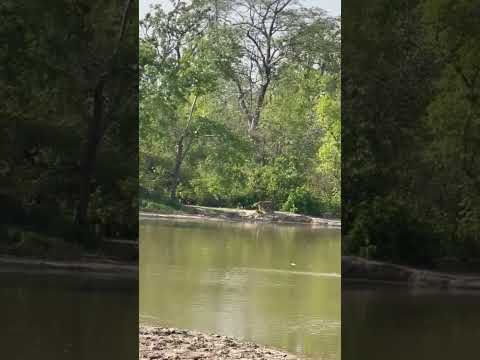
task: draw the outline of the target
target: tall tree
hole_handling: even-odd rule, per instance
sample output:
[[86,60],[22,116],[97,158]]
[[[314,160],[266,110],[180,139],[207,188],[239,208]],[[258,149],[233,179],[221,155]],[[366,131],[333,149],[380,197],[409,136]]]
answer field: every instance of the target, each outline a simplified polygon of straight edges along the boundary
[[[232,24],[238,32],[238,40],[242,53],[242,59],[235,68],[232,77],[237,89],[240,107],[246,119],[248,132],[253,138],[260,123],[261,113],[265,103],[267,93],[281,66],[286,63],[288,57],[310,62],[309,66],[317,66],[324,70],[329,66],[331,71],[331,59],[336,57],[337,64],[339,55],[338,40],[338,31],[335,20],[327,16],[324,11],[317,9],[305,9],[298,6],[298,2],[293,0],[250,0],[234,2],[227,16],[227,23]],[[317,44],[317,48],[313,50],[313,44]]]
[[[135,217],[137,192],[131,180],[136,177],[137,129],[135,118],[137,113],[138,47],[138,29],[135,12],[138,5],[136,0],[105,2],[51,0],[49,9],[42,3],[22,1],[4,3],[0,9],[5,16],[7,27],[13,26],[15,38],[10,38],[0,26],[0,34],[8,46],[0,50],[0,57],[8,57],[8,66],[2,70],[2,77],[6,82],[2,89],[6,102],[1,111],[3,116],[1,133],[7,135],[3,144],[7,147],[1,158],[7,158],[8,172],[6,179],[8,192],[14,195],[10,205],[18,210],[17,216],[10,217],[12,221],[75,239],[74,228],[91,233],[94,224],[104,224],[110,228],[108,235],[112,236],[119,231],[126,236],[125,230],[128,226],[131,235],[136,234]],[[122,150],[122,158],[117,157]],[[114,215],[111,208],[117,209]]]
[[248,0],[236,3],[232,14],[234,21],[240,32],[239,37],[244,55],[243,61],[239,65],[233,77],[238,90],[240,106],[247,120],[249,134],[253,135],[259,125],[261,113],[264,103],[266,94],[274,75],[286,54],[286,43],[285,34],[288,28],[287,13],[287,6],[291,4],[293,0],[270,0],[266,1]]
[[[118,110],[113,103],[112,96],[118,96],[115,91],[108,93],[106,86],[115,86],[115,81],[111,78],[118,75],[118,68],[116,65],[124,39],[127,26],[128,17],[128,13],[131,9],[132,0],[124,0],[123,5],[120,9],[120,13],[115,14],[120,20],[116,30],[112,49],[110,55],[103,54],[102,58],[98,59],[95,55],[96,49],[89,49],[88,43],[83,43],[82,47],[91,61],[83,64],[84,71],[76,76],[88,78],[85,88],[86,93],[90,95],[93,103],[86,112],[87,130],[87,134],[82,157],[80,164],[81,177],[80,182],[80,197],[76,214],[76,223],[84,226],[87,222],[87,214],[90,196],[92,191],[91,182],[95,170],[97,154],[102,140],[114,117],[114,112]],[[121,108],[125,109],[127,103],[122,104]],[[93,27],[87,30],[94,33]],[[92,11],[85,7],[86,11]],[[126,71],[133,71],[127,68]]]
[[[174,154],[172,168],[169,175],[169,186],[170,200],[175,201],[181,174],[182,165],[201,129],[206,119],[197,113],[198,103],[215,87],[217,79],[217,72],[228,57],[228,49],[222,49],[225,53],[219,59],[217,38],[208,26],[211,15],[211,8],[203,1],[194,1],[189,6],[181,1],[174,1],[172,10],[168,12],[157,6],[155,14],[148,14],[142,24],[143,37],[142,41],[143,53],[151,55],[147,65],[142,68],[141,81],[141,86],[149,89],[148,98],[145,98],[144,104],[151,103],[153,109],[154,123],[162,118],[168,129],[168,134],[163,135],[168,138]],[[148,127],[149,120],[145,117],[142,123]]]
[[[320,195],[318,167],[318,153],[328,129],[318,119],[317,105],[321,97],[333,94],[339,75],[339,22],[319,9],[304,9],[293,1],[277,0],[234,1],[228,0],[198,0],[188,3],[174,0],[171,7],[157,6],[142,24],[140,101],[141,161],[141,183],[145,206],[155,206],[155,202],[183,202],[220,206],[250,206],[258,200],[272,200],[276,208],[320,214],[329,202]],[[324,115],[329,118],[335,111],[326,111]],[[333,100],[332,108],[339,104]],[[330,119],[325,119],[325,124],[330,124]]]

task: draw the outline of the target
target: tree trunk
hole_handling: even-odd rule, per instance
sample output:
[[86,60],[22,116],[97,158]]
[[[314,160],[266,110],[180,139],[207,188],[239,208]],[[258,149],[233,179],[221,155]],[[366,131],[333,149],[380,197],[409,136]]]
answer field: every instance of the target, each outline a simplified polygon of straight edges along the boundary
[[177,197],[176,196],[177,188],[179,183],[181,166],[184,156],[184,150],[183,139],[184,141],[183,135],[178,142],[176,146],[176,153],[175,164],[174,169],[172,175],[172,181],[170,193],[170,198],[172,201],[176,201]]
[[185,146],[184,143],[185,139],[188,135],[192,122],[193,116],[198,98],[198,95],[195,95],[187,120],[187,123],[176,145],[176,151],[175,164],[174,169],[172,175],[172,181],[170,191],[170,199],[175,202],[177,198],[176,196],[177,188],[180,181],[180,172],[182,163],[192,144],[193,138],[191,137],[189,142],[187,139],[187,143]]
[[103,97],[104,88],[106,79],[110,74],[113,68],[113,64],[117,57],[126,30],[127,18],[128,12],[133,0],[126,0],[122,12],[122,18],[117,41],[111,57],[105,64],[105,72],[100,75],[94,90],[94,105],[92,118],[88,119],[87,141],[83,153],[80,166],[79,195],[79,201],[75,216],[75,225],[84,226],[88,223],[87,219],[90,196],[92,190],[91,185],[92,179],[95,169],[98,150],[99,146],[107,127],[107,120],[105,119]]
[[264,106],[265,98],[270,82],[270,78],[267,78],[266,82],[260,87],[255,106],[254,110],[250,117],[248,133],[253,140],[255,140],[255,134],[257,129],[260,122],[261,114]]
[[75,223],[78,225],[83,226],[87,224],[87,213],[89,205],[89,201],[91,192],[91,183],[95,167],[97,150],[98,144],[90,136],[94,136],[94,130],[89,131],[89,136],[81,164],[80,171],[80,191]]
[[95,89],[94,100],[94,107],[93,116],[88,122],[87,139],[80,166],[80,178],[79,199],[75,221],[75,225],[84,226],[87,224],[87,215],[91,191],[91,183],[95,168],[98,149],[103,133],[103,89],[104,85],[101,81]]

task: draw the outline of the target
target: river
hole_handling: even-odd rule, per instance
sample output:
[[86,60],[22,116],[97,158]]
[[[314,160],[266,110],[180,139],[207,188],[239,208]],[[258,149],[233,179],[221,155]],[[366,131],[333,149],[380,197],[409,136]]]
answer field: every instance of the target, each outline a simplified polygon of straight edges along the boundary
[[222,334],[248,340],[308,357],[332,360],[340,359],[340,231],[299,225],[283,225],[218,222],[196,222],[153,220],[142,220],[140,226],[140,322],[149,325],[169,326]]
[[432,290],[413,290],[402,286],[372,285],[361,284],[355,285],[346,283],[342,288],[342,350],[345,359],[366,360],[420,360],[429,359],[442,360],[478,358],[478,346],[480,338],[480,314],[479,310],[480,298],[476,292],[451,292]]
[[31,359],[46,360],[104,360],[108,359],[127,360],[138,358],[138,283],[136,279],[123,279],[112,275],[72,272],[27,270],[2,268],[0,272],[0,316],[2,323],[0,340],[2,359],[23,360]]

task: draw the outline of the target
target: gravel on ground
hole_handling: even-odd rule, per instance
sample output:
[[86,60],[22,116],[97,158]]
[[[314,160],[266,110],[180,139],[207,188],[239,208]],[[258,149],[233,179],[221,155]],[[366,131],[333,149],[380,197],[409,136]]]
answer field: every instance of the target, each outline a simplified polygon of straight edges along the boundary
[[141,326],[139,330],[140,343],[139,360],[155,360],[159,359],[172,360],[190,359],[207,360],[246,359],[253,360],[274,360],[281,359],[288,360],[301,359],[293,355],[278,350],[270,349],[260,345],[249,342],[241,341],[231,337],[212,334],[206,334],[195,331],[174,329],[170,328],[148,327]]

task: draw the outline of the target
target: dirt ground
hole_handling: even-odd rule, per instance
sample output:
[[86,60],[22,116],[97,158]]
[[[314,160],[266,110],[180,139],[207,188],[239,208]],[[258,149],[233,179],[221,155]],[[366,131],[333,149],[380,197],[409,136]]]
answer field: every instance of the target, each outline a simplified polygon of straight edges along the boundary
[[205,360],[247,359],[254,360],[260,359],[271,360],[282,359],[291,360],[300,358],[280,351],[267,348],[253,343],[241,341],[230,337],[210,334],[204,334],[196,331],[182,330],[167,328],[145,327],[140,327],[140,349],[139,360],[146,360],[160,359],[171,360],[192,359]]

